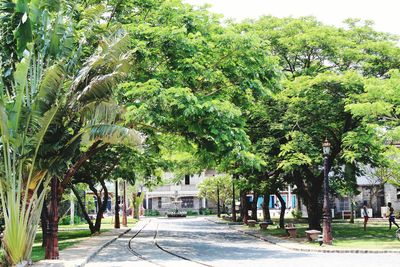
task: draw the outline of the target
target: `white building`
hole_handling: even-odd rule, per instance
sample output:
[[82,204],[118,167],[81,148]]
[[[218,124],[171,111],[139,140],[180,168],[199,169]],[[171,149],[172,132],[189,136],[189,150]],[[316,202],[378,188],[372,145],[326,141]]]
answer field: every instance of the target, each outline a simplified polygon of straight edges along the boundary
[[[212,170],[202,171],[202,174],[187,175],[181,180],[179,184],[170,184],[159,186],[151,190],[144,188],[143,191],[145,194],[145,199],[143,204],[145,209],[153,210],[157,210],[163,215],[167,212],[177,208],[184,211],[190,210],[198,212],[203,208],[215,208],[215,204],[204,198],[199,198],[198,194],[199,192],[197,185],[203,181],[207,177],[213,176],[217,173]],[[165,173],[164,180],[173,180],[173,173]]]

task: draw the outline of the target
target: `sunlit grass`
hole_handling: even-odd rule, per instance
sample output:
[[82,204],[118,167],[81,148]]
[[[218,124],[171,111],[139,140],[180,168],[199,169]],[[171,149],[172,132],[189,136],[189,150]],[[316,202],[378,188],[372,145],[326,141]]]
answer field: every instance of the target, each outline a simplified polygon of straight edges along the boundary
[[[332,225],[333,243],[334,247],[339,247],[357,249],[357,248],[366,249],[400,249],[400,241],[397,240],[395,234],[397,227],[393,227],[389,231],[387,222],[369,222],[367,225],[367,229],[365,232],[363,228],[363,223],[360,219],[353,224],[343,221],[334,221]],[[297,222],[299,221],[288,220],[287,222],[294,223],[297,229],[297,237],[296,241],[314,246],[318,244],[316,242],[312,243],[306,242],[306,237],[305,232],[308,228],[308,224],[303,221]],[[278,228],[278,222],[274,221],[274,225],[269,226],[267,230],[259,230],[263,234],[285,238],[287,237],[286,230]],[[259,229],[257,228],[248,228],[246,225],[245,229]]]
[[[60,251],[71,246],[76,244],[86,239],[91,237],[91,235],[88,224],[75,224],[73,225],[59,225],[59,231],[58,235],[59,243],[59,249]],[[36,236],[32,251],[31,259],[35,262],[44,259],[45,251],[42,247],[42,232],[43,231],[39,230]],[[102,218],[101,232],[105,232],[109,231],[114,228],[114,217],[108,217],[103,219]],[[128,217],[128,227],[133,227],[138,220]],[[123,221],[121,217],[119,222]],[[121,224],[122,229],[122,223]]]

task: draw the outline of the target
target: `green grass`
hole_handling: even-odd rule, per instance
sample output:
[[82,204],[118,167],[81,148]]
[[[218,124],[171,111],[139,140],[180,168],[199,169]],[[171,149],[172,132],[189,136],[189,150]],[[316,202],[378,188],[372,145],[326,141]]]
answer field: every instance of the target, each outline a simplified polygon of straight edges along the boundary
[[[75,230],[71,229],[67,231],[60,229],[59,234],[58,232],[59,242],[59,249],[60,251],[77,243],[91,236],[90,230]],[[38,232],[35,241],[32,251],[32,253],[31,257],[34,262],[44,259],[45,254],[45,250],[41,247],[42,241],[42,232]]]
[[[73,225],[59,225],[59,231],[58,235],[59,241],[59,249],[60,251],[71,246],[80,242],[90,237],[91,235],[88,224],[77,224]],[[39,230],[36,236],[34,245],[32,251],[31,259],[35,262],[44,259],[45,253],[44,248],[41,247],[42,241],[42,232],[43,231]],[[102,219],[102,223],[101,230],[103,232],[109,231],[114,228],[114,220],[110,217]],[[132,227],[138,221],[130,217],[128,220],[128,227]],[[122,220],[119,221],[122,222]]]
[[[354,224],[342,221],[334,221],[332,225],[333,243],[334,247],[357,249],[357,248],[366,249],[400,249],[400,241],[397,240],[395,236],[396,227],[395,226],[389,231],[387,222],[369,222],[367,225],[367,229],[365,232],[363,228],[363,223],[361,220],[357,220]],[[310,243],[305,241],[306,239],[305,232],[309,226],[303,221],[298,222],[291,220],[286,220],[289,222],[294,223],[297,229],[297,237],[296,241],[314,246],[318,246],[317,242]],[[282,229],[277,229],[277,224],[276,221],[274,225],[269,226],[267,230],[261,230],[262,234],[270,235],[285,238],[287,238],[286,230]]]

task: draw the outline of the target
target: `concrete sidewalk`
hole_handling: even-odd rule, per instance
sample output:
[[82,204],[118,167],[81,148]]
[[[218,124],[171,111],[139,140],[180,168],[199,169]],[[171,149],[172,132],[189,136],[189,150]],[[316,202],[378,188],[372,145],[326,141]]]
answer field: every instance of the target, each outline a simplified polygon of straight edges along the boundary
[[33,264],[33,266],[38,267],[50,266],[51,267],[74,267],[83,266],[92,258],[103,248],[107,246],[121,236],[125,234],[131,230],[131,228],[123,228],[121,229],[113,229],[109,231],[100,234],[100,235],[91,237],[61,251],[60,252],[60,258],[57,260],[42,260]]
[[310,244],[306,244],[305,238],[295,240],[287,238],[281,238],[269,235],[265,235],[260,233],[260,231],[256,229],[252,230],[243,229],[243,225],[233,225],[229,222],[221,219],[215,218],[206,218],[210,221],[220,224],[226,224],[230,228],[243,234],[249,235],[259,239],[291,250],[297,251],[308,252],[331,253],[400,253],[400,249],[394,249],[390,250],[384,249],[366,249],[340,248],[333,246],[313,246]]

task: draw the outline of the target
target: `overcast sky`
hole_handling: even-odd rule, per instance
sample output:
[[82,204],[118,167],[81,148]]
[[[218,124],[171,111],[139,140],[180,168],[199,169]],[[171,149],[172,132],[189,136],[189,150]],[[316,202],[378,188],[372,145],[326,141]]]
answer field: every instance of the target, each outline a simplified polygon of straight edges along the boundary
[[211,11],[222,14],[227,18],[234,18],[238,20],[246,18],[256,18],[262,15],[271,15],[279,17],[291,16],[295,17],[313,15],[319,20],[327,24],[342,26],[341,22],[347,18],[358,18],[371,20],[375,21],[375,29],[400,35],[400,0],[184,0],[185,2],[197,5],[202,5],[206,3],[212,4]]

